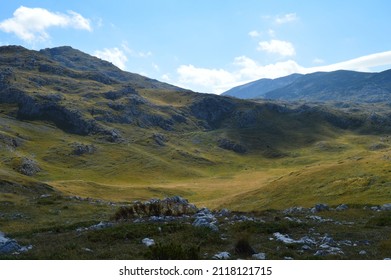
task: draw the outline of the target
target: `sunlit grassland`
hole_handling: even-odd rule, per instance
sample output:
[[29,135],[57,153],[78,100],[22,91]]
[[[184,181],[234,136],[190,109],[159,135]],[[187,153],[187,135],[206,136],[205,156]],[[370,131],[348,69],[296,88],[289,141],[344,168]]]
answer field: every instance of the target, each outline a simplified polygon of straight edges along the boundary
[[[294,119],[286,120],[265,110],[264,121],[256,128],[231,129],[229,123],[220,129],[205,131],[165,131],[141,128],[136,126],[116,125],[127,137],[122,143],[110,143],[93,136],[83,136],[67,133],[48,123],[37,121],[19,121],[11,117],[2,116],[2,133],[21,138],[22,146],[12,149],[2,147],[0,153],[2,174],[11,180],[44,182],[66,195],[75,195],[119,202],[177,195],[184,196],[194,203],[212,208],[226,208],[244,211],[286,208],[292,206],[310,206],[321,201],[334,205],[341,203],[379,204],[389,202],[391,194],[390,150],[387,135],[366,135],[333,128],[326,124],[315,124],[314,119],[302,120],[304,124]],[[18,174],[14,166],[22,156],[36,160],[42,170],[32,178]],[[225,137],[247,145],[249,152],[241,154],[219,148],[216,140]],[[93,154],[74,155],[73,143],[93,145],[97,148]],[[153,133],[163,133],[168,141],[163,145],[158,145],[153,138]],[[176,100],[178,107],[189,102],[187,94]],[[2,106],[2,110],[11,112],[13,107]],[[156,95],[154,102],[158,102],[163,97]],[[151,93],[144,91],[146,97],[151,98]]]
[[[68,195],[78,195],[116,201],[146,200],[152,197],[163,197],[173,195],[181,195],[193,202],[212,208],[226,207],[237,210],[259,210],[271,208],[281,209],[296,205],[309,206],[322,201],[333,205],[341,203],[360,203],[379,204],[388,202],[391,195],[391,171],[389,167],[388,150],[370,151],[368,146],[379,138],[378,136],[364,136],[346,135],[339,138],[315,144],[308,147],[287,151],[285,157],[272,159],[263,157],[262,153],[255,155],[238,155],[232,152],[223,151],[223,156],[211,148],[205,157],[188,149],[185,144],[179,145],[173,150],[166,147],[158,147],[159,151],[143,149],[138,146],[130,148],[107,147],[103,155],[95,154],[105,159],[101,165],[95,166],[96,160],[78,158],[63,163],[70,170],[63,175],[60,169],[54,178],[46,182]],[[52,175],[57,173],[54,169]]]

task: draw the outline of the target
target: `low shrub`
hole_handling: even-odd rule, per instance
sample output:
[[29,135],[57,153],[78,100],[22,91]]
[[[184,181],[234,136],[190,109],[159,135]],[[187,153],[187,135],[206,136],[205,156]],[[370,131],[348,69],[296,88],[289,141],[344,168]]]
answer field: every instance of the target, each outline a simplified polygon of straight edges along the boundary
[[175,243],[171,243],[165,244],[157,243],[157,244],[149,247],[149,251],[145,254],[148,259],[159,260],[196,260],[200,259],[200,247],[195,246],[193,245],[187,246],[180,244]]

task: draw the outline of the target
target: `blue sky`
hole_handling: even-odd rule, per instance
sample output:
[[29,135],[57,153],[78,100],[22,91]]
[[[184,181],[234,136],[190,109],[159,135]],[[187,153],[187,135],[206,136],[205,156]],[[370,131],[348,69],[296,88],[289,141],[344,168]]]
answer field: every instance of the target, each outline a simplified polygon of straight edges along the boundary
[[44,48],[68,45],[112,62],[123,69],[200,92],[220,93],[234,86],[262,78],[275,78],[297,72],[304,73],[342,69],[365,71],[380,71],[391,68],[391,38],[389,29],[391,25],[391,6],[387,0],[356,1],[260,0],[126,0],[105,1],[101,0],[65,1],[44,0],[36,1],[0,0],[0,45],[18,45],[37,50]]

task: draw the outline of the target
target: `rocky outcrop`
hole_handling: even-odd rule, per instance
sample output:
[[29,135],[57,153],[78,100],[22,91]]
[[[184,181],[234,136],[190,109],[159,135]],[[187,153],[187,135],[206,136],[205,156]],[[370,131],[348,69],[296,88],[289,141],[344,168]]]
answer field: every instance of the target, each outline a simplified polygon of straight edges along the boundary
[[20,159],[19,167],[18,165],[16,169],[19,173],[20,173],[27,176],[33,176],[39,172],[41,171],[41,169],[36,161],[32,159],[25,157],[24,157]]
[[328,205],[326,204],[319,203],[321,204],[316,204],[311,210],[312,213],[321,212],[330,210]]
[[[130,94],[124,94],[127,96],[117,100],[116,95],[117,93],[110,93],[113,100],[107,103],[107,106],[115,112],[105,111],[95,111],[94,115],[94,119],[98,121],[103,121],[112,123],[133,124],[142,128],[159,127],[167,131],[172,130],[174,124],[186,121],[186,118],[176,113],[174,109],[168,106],[158,106],[151,103],[147,100],[136,93]],[[165,112],[173,117],[163,116],[160,112]]]
[[225,118],[226,118],[236,109],[237,105],[232,99],[228,98],[224,98],[219,96],[213,95],[206,95],[199,98],[190,106],[190,111],[192,115],[201,120],[204,121],[204,126],[207,128],[214,128],[218,127]]
[[116,91],[111,91],[104,93],[104,97],[110,100],[116,100],[126,96],[138,94],[136,90],[133,88],[129,86],[128,87],[124,87],[123,89]]
[[19,245],[17,241],[13,239],[9,238],[8,238],[3,234],[5,233],[0,232],[0,255],[5,254],[17,254],[25,252],[32,249],[32,247],[31,245],[27,246],[23,246]]
[[92,120],[88,120],[82,116],[82,113],[75,109],[71,109],[61,105],[57,102],[50,100],[44,100],[32,97],[33,96],[25,96],[18,101],[19,108],[18,115],[19,119],[30,119],[49,120],[56,124],[56,126],[63,130],[82,135],[87,135],[91,133],[98,132],[100,129],[97,123]]
[[73,150],[73,154],[79,156],[83,155],[84,154],[93,154],[96,150],[97,149],[95,145],[91,144],[74,143],[72,144]]
[[178,196],[169,197],[162,200],[158,199],[152,199],[148,201],[144,202],[136,201],[130,206],[125,206],[120,208],[115,215],[115,220],[123,220],[132,219],[138,217],[165,216],[173,216],[192,215],[196,213],[199,209],[194,205],[189,203],[188,200]]
[[386,203],[388,204],[384,204],[381,206],[381,210],[386,211],[391,211],[391,203]]
[[205,227],[217,232],[219,230],[217,224],[219,223],[218,222],[216,218],[211,212],[210,210],[206,208],[203,208],[200,210],[193,216],[195,219],[192,225],[196,227]]
[[218,141],[218,145],[220,148],[236,152],[242,154],[247,152],[247,151],[246,147],[241,144],[236,143],[228,139],[224,139],[219,139]]
[[153,136],[152,136],[157,145],[161,146],[165,146],[167,141],[168,141],[167,137],[165,135],[158,133],[154,133]]
[[65,131],[81,135],[91,135],[89,134],[101,135],[110,142],[117,142],[121,141],[121,136],[118,130],[107,128],[97,122],[96,120],[89,118],[77,109],[68,107],[58,102],[60,97],[55,95],[50,98],[48,97],[43,98],[26,95],[23,95],[18,101],[19,110],[18,111],[18,116],[20,119],[39,120],[45,120],[53,122],[57,127]]
[[14,137],[0,132],[0,149],[2,145],[7,146],[5,147],[15,148],[19,147],[23,142],[23,140],[18,137]]

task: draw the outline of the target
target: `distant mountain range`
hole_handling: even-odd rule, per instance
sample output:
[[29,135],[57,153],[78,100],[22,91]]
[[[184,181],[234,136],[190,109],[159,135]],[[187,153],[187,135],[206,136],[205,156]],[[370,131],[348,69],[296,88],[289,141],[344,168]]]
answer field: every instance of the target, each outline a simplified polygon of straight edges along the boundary
[[391,93],[391,70],[384,71],[379,73],[369,73],[340,70],[331,72],[318,72],[304,75],[300,74],[293,74],[285,77],[274,79],[262,79],[243,85],[233,88],[223,93],[222,95],[245,99],[255,99],[260,98],[264,99],[294,101],[310,101],[314,102],[323,101],[340,101],[363,102],[386,102],[390,101]]

